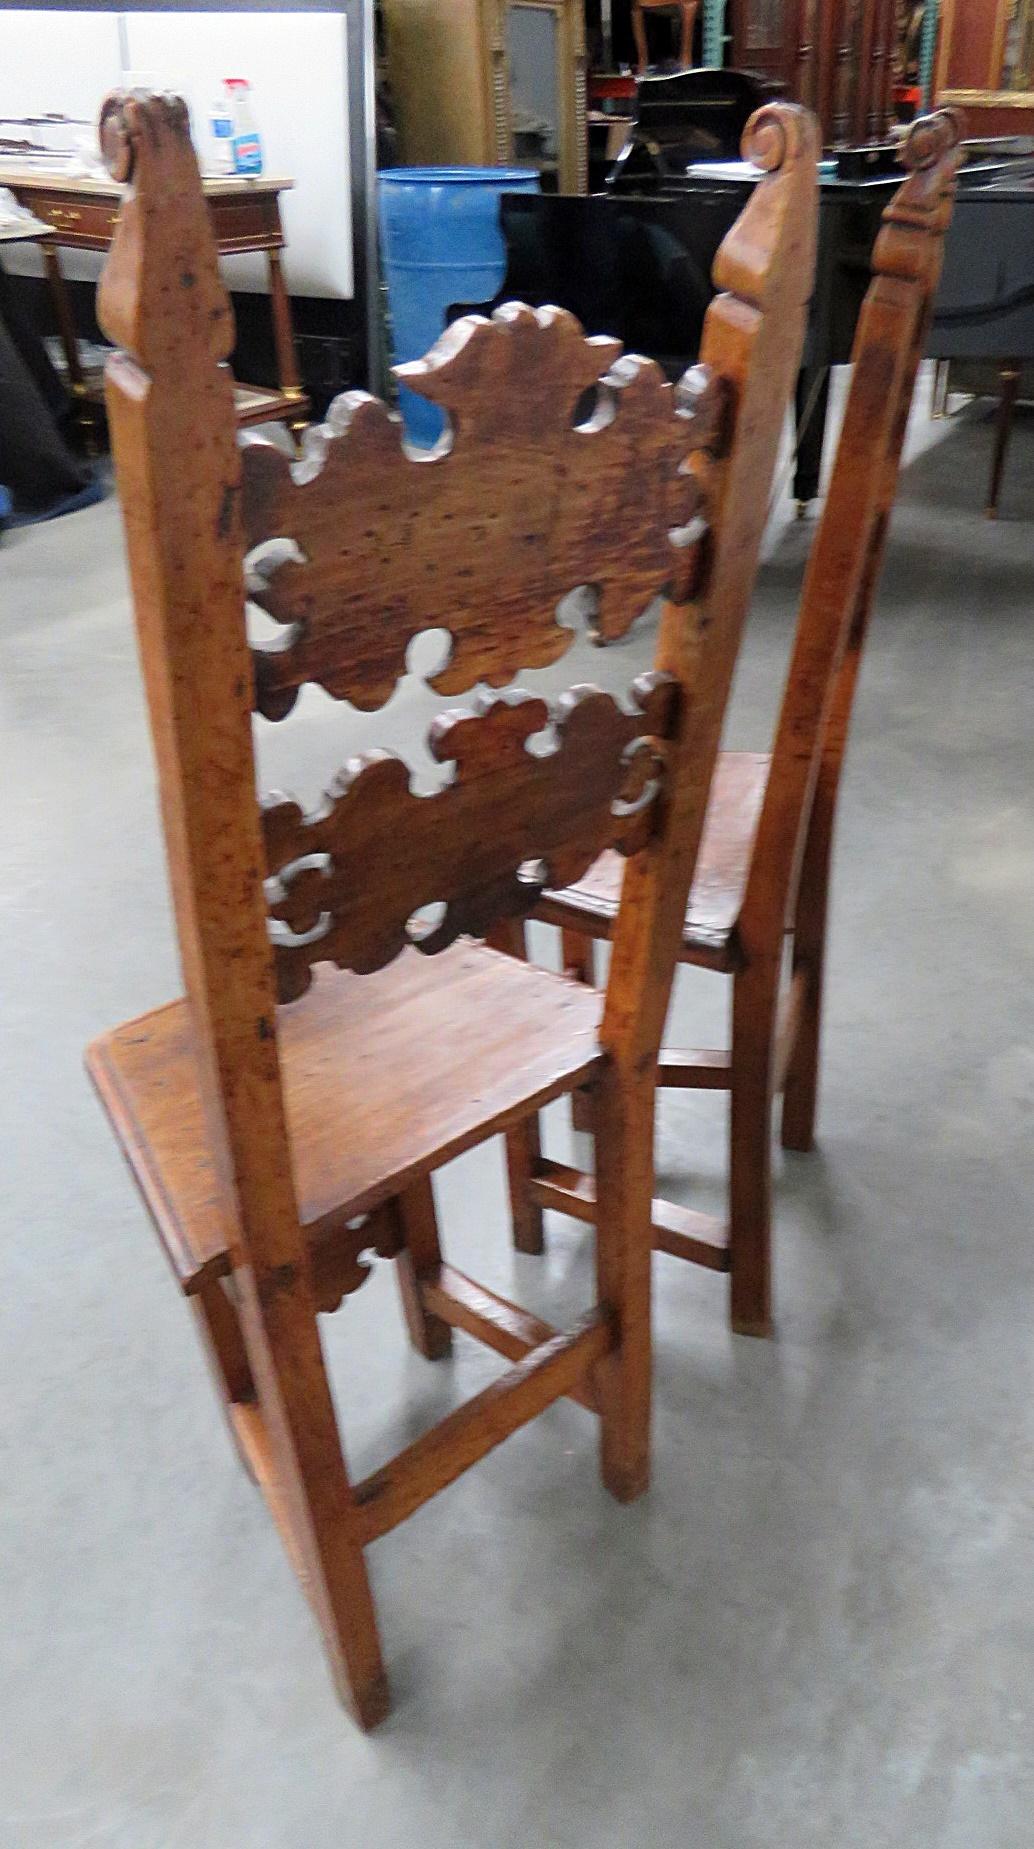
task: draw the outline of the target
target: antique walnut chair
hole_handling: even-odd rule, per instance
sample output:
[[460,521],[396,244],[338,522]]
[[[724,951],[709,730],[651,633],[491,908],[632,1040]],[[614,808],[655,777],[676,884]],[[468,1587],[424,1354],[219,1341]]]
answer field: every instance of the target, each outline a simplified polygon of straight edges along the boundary
[[[732,978],[730,1050],[662,1051],[659,1084],[730,1091],[729,1223],[660,1201],[654,1203],[657,1247],[731,1275],[731,1321],[735,1331],[763,1337],[771,1332],[771,1120],[774,1095],[782,1093],[782,1143],[789,1150],[808,1151],[814,1139],[828,889],[836,803],[854,692],[885,545],[917,370],[924,351],[953,205],[962,125],[947,109],[914,124],[902,152],[908,174],[886,211],[854,345],[851,385],[828,496],[811,553],[782,703],[770,754],[723,752],[719,757],[685,920],[681,960]],[[541,1251],[543,1207],[592,1220],[591,1185],[577,1172],[540,1157],[535,1123],[525,1123],[510,1136],[515,1240],[521,1251]],[[608,852],[579,883],[547,894],[534,914],[561,928],[563,967],[584,981],[594,982],[593,940],[611,937],[623,888],[620,862]],[[591,1099],[575,1099],[575,1124],[589,1127]]]
[[[341,399],[295,465],[267,441],[238,448],[227,358],[234,339],[182,103],[140,95],[108,100],[101,135],[113,172],[130,183],[99,295],[102,324],[123,349],[108,362],[107,393],[187,997],[101,1037],[87,1064],[200,1329],[241,1455],[263,1488],[314,1608],[341,1695],[367,1728],[385,1715],[389,1700],[364,1550],[521,1425],[566,1394],[600,1417],[603,1481],[620,1501],[640,1495],[649,1477],[652,1144],[655,1067],[732,663],[752,582],[781,417],[797,367],[814,250],[815,139],[810,117],[781,106],[758,117],[749,146],[769,172],[723,247],[701,365],[676,393],[650,361],[620,358],[618,342],[586,339],[569,314],[514,306],[457,323],[405,381],[451,413],[453,438],[422,462],[403,450],[400,421],[365,393]],[[256,803],[251,712],[281,720],[306,682],[368,710],[390,699],[415,634],[444,625],[453,651],[431,685],[447,696],[559,658],[573,639],[555,620],[558,600],[586,582],[598,586],[603,632],[617,637],[667,589],[656,669],[638,681],[627,709],[594,688],[576,687],[554,711],[521,693],[444,714],[430,731],[431,753],[453,772],[434,795],[415,795],[401,760],[377,751],[350,765],[310,816],[284,797]],[[599,1136],[597,1301],[577,1328],[561,1334],[447,1266],[439,1249],[430,1176],[444,1162],[586,1083],[593,1087]],[[490,1386],[360,1483],[347,1473],[316,1321],[364,1282],[367,1250],[395,1259],[409,1335],[427,1358],[444,1357],[458,1327],[514,1364]],[[606,994],[470,941],[532,906],[546,884],[574,881],[610,843],[630,857]],[[248,648],[245,574],[254,599],[284,627],[275,646]],[[597,411],[576,428],[573,407],[595,386]],[[708,539],[707,509],[721,509],[720,539]]]

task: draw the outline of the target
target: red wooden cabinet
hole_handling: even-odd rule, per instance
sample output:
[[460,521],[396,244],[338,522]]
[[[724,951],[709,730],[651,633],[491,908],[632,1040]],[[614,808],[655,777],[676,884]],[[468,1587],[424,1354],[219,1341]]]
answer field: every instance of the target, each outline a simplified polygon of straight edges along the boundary
[[830,146],[881,139],[892,120],[892,97],[898,42],[898,0],[734,0],[731,7],[732,61],[739,69],[756,70],[785,83],[790,96],[814,109],[821,121],[824,141]]
[[943,0],[936,84],[938,99],[962,105],[972,135],[1031,134],[1034,130],[1034,0]]

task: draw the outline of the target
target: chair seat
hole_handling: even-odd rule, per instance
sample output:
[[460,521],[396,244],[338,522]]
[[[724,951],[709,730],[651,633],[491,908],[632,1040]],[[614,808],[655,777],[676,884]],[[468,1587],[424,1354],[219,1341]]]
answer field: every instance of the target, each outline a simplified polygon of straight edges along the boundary
[[[409,949],[383,972],[360,977],[321,966],[306,996],[278,1012],[277,1027],[297,1197],[302,1225],[360,1216],[455,1155],[587,1080],[601,1060],[598,1037],[603,995],[533,965],[467,942],[431,958]],[[228,1271],[232,1221],[207,1144],[201,1105],[195,1042],[187,1003],[181,1000],[107,1033],[89,1047],[87,1065],[182,1286],[188,1293]]]
[[[732,967],[732,941],[744,896],[754,838],[766,788],[770,759],[768,754],[722,752],[716,767],[684,929],[682,960],[720,969]],[[609,851],[600,857],[582,880],[561,892],[547,893],[538,914],[550,922],[582,930],[593,936],[609,936],[618,912],[625,862],[619,854]]]

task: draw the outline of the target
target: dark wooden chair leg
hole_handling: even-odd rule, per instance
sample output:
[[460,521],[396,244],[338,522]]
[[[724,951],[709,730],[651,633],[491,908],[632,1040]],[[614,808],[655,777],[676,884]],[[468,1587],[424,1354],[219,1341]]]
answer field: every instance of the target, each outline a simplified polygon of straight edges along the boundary
[[623,1085],[612,1068],[604,1076],[597,1095],[597,1266],[599,1303],[617,1320],[618,1348],[599,1366],[596,1383],[601,1415],[601,1468],[605,1486],[620,1502],[631,1502],[645,1491],[649,1485],[652,1353],[651,1338],[651,1275],[653,1242],[651,1216],[654,1093],[652,1075],[647,1085]]
[[633,0],[632,13],[632,26],[637,58],[637,70],[640,75],[645,75],[649,67],[648,60],[648,46],[645,22],[641,5]]
[[[536,1113],[506,1132],[505,1141],[514,1248],[523,1254],[540,1255],[544,1249],[544,1226],[542,1210],[529,1198],[529,1186],[541,1154],[539,1119]],[[526,962],[528,956],[526,926],[524,920],[504,920],[493,926],[487,939],[493,947]]]
[[691,0],[688,5],[683,1],[681,12],[680,63],[683,69],[693,68],[693,45],[695,26],[698,7],[697,0]]
[[376,1727],[389,1711],[390,1697],[364,1550],[362,1515],[350,1482],[312,1301],[304,1276],[288,1282],[284,1289],[267,1297],[265,1320],[260,1313],[258,1288],[253,1275],[244,1269],[235,1274],[239,1313],[258,1393],[257,1405],[245,1411],[245,1437],[257,1475],[318,1624],[335,1686],[343,1703],[364,1731]]
[[396,1261],[396,1271],[403,1310],[410,1338],[417,1351],[428,1360],[442,1359],[452,1351],[452,1335],[449,1325],[424,1307],[422,1281],[436,1276],[442,1262],[432,1181],[428,1177],[406,1190],[395,1202],[402,1248]]
[[[344,1509],[329,1510],[315,1480],[304,1480],[305,1507],[296,1505],[289,1520],[289,1552],[297,1553],[300,1578],[310,1597],[339,1697],[364,1732],[377,1727],[390,1710],[390,1695],[359,1525],[359,1509],[345,1480],[349,1502]],[[323,1460],[314,1456],[308,1465],[316,1474],[322,1470]]]
[[771,1252],[772,1132],[778,969],[748,969],[733,978],[730,1134],[730,1194],[731,1326],[737,1334],[766,1337],[772,1334]]
[[933,363],[931,390],[931,416],[936,421],[942,420],[947,416],[950,372],[950,361],[937,359]]
[[819,495],[831,378],[830,368],[802,368],[796,388],[796,452],[793,490],[799,518],[803,518],[809,505]]
[[794,929],[793,952],[793,974],[804,978],[795,1039],[786,1070],[781,1109],[781,1141],[784,1149],[807,1154],[814,1146],[821,1043],[821,1023],[832,842],[832,817],[827,815],[821,788],[817,795],[802,870]]
[[231,1410],[234,1405],[255,1403],[257,1395],[238,1314],[232,1298],[232,1282],[214,1279],[188,1300],[197,1324],[217,1393],[223,1405],[235,1450],[247,1474],[253,1481],[257,1480],[251,1460],[242,1444]]
[[[573,979],[592,986],[596,985],[597,977],[594,943],[592,939],[577,931],[561,929],[562,960],[565,973]],[[593,1095],[584,1090],[573,1093],[571,1099],[572,1126],[576,1131],[591,1134],[594,1127]]]
[[1000,371],[1000,395],[987,510],[987,518],[997,519],[1004,471],[1011,437],[1022,369],[1017,361],[1002,364]]
[[520,1253],[539,1256],[544,1250],[544,1223],[542,1210],[530,1199],[529,1188],[541,1156],[541,1148],[538,1115],[534,1114],[506,1133],[505,1140],[514,1247]]
[[[320,1434],[298,1429],[297,1410],[283,1400],[274,1374],[268,1378],[269,1398],[260,1402],[232,1284],[216,1279],[189,1298],[237,1450],[249,1476],[266,1491],[321,1628],[334,1680],[342,1701],[365,1730],[375,1727],[388,1712],[389,1695],[365,1561],[335,1425],[328,1431],[336,1456],[325,1465]],[[315,1395],[327,1394],[322,1372],[311,1381]],[[242,1408],[246,1409],[247,1434],[239,1426]],[[275,1438],[272,1419],[281,1426]]]

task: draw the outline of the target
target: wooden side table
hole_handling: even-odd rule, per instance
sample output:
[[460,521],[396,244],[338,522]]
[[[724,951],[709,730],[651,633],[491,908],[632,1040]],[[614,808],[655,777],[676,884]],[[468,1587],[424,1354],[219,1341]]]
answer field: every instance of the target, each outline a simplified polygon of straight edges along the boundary
[[57,235],[49,225],[39,220],[27,219],[0,222],[0,246],[28,243],[36,244],[40,248],[53,301],[59,334],[64,349],[70,387],[77,398],[82,397],[84,387],[77,340],[68,296],[56,249]]
[[[309,400],[301,388],[290,305],[280,254],[285,245],[279,202],[280,194],[294,185],[289,178],[212,177],[202,182],[219,254],[265,252],[267,264],[278,379],[277,387],[235,384],[238,424],[247,425],[284,420],[297,437],[308,421]],[[81,425],[92,431],[95,406],[103,402],[102,382],[83,369],[57,248],[105,251],[109,248],[124,188],[111,180],[73,176],[16,162],[0,162],[0,187],[5,187],[53,233],[40,241],[60,334],[67,356],[70,386],[79,407]]]

